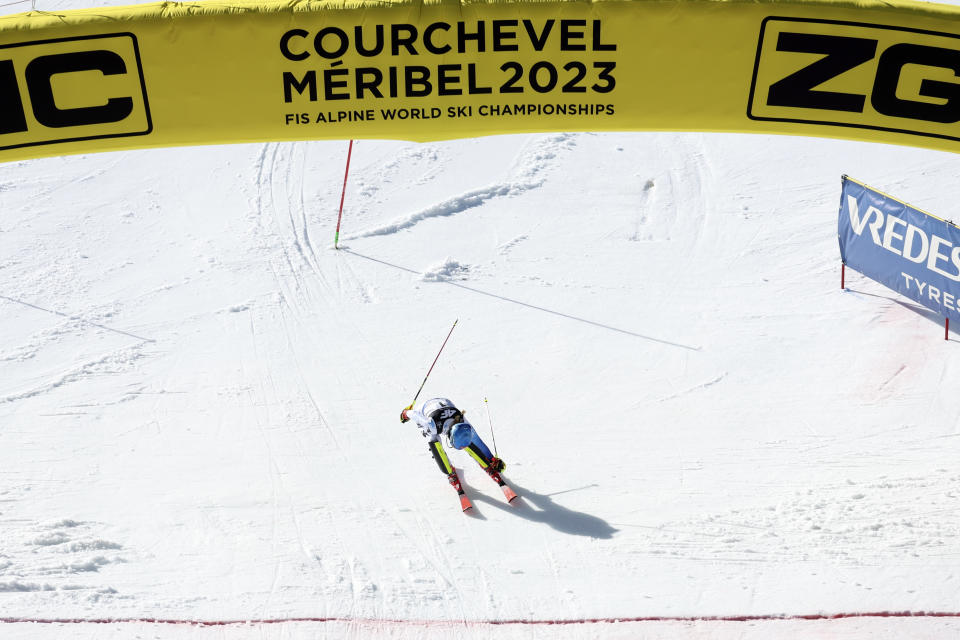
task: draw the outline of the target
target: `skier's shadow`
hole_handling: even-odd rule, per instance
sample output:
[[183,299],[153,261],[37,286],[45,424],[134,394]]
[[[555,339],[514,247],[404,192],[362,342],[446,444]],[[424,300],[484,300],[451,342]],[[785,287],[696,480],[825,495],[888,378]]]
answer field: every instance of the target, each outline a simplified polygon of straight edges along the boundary
[[[539,494],[519,485],[513,479],[507,482],[520,496],[512,505],[478,492],[470,492],[473,500],[519,516],[531,521],[543,523],[562,533],[609,540],[618,530],[601,518],[567,508],[558,504],[548,495]],[[487,519],[477,512],[478,519]],[[582,488],[594,487],[598,485],[590,485]],[[467,484],[461,479],[462,484]]]

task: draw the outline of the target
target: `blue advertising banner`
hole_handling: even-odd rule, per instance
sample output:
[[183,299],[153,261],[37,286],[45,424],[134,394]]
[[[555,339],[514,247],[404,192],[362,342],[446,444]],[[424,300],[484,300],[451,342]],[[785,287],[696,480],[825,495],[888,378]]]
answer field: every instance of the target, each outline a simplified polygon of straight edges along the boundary
[[945,317],[960,321],[960,227],[919,210],[843,175],[838,231],[841,256],[844,264]]

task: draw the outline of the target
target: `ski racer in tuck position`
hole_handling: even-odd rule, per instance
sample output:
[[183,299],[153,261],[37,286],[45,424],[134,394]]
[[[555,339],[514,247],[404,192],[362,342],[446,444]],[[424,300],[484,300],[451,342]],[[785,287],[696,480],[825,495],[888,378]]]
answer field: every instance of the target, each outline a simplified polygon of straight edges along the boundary
[[401,422],[405,423],[411,420],[420,428],[422,435],[428,439],[428,446],[441,471],[447,476],[450,483],[462,497],[463,492],[457,472],[450,463],[441,441],[441,437],[445,438],[450,446],[458,450],[466,450],[469,455],[474,458],[483,470],[502,487],[506,486],[499,474],[505,469],[505,462],[494,456],[458,408],[447,398],[432,398],[424,402],[417,410],[411,405],[401,411]]

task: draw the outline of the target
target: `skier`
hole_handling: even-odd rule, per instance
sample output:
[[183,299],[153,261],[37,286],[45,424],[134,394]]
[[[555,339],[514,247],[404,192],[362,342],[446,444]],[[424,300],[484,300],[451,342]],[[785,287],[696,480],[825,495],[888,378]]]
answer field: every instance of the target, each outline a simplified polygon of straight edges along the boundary
[[458,450],[466,450],[491,477],[500,483],[499,473],[505,469],[505,463],[492,454],[460,410],[447,398],[433,398],[423,402],[419,409],[414,409],[412,404],[401,411],[401,423],[413,420],[428,440],[430,450],[439,467],[447,476],[451,484],[461,494],[459,478],[456,471],[450,463],[440,440],[441,435],[445,437],[449,445]]

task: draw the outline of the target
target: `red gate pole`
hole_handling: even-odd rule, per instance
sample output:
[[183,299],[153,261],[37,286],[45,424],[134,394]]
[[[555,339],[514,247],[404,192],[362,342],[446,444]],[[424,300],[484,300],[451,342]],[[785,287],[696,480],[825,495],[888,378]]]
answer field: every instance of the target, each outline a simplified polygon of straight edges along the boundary
[[949,340],[949,317],[948,317],[946,318],[945,319],[945,340]]
[[351,139],[349,143],[347,160],[339,210],[338,218],[336,227],[335,238],[335,249],[338,249],[338,244],[345,194],[345,193],[349,171],[350,161],[352,152],[353,140]]
[[841,274],[841,289],[845,289],[845,263],[842,263]]

